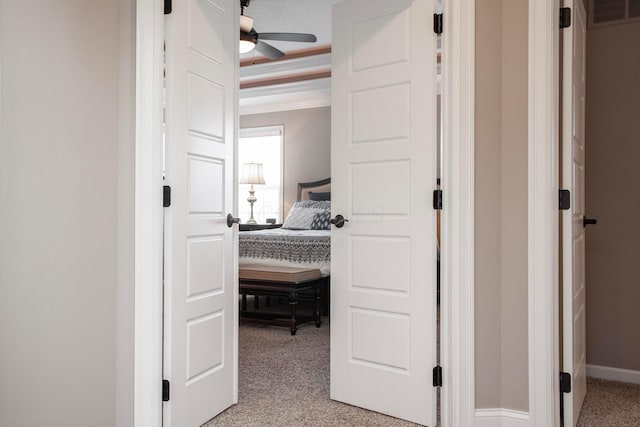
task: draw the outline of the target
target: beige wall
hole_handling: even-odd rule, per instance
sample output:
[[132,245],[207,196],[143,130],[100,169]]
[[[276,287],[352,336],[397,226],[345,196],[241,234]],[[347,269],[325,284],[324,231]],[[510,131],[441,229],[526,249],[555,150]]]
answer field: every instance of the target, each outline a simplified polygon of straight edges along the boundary
[[296,200],[298,183],[318,180],[330,177],[331,171],[330,153],[331,149],[331,116],[329,107],[325,107],[240,116],[240,128],[276,125],[284,125],[284,217]]
[[[0,426],[127,425],[122,422],[132,410],[122,407],[123,418],[116,419],[117,386],[129,396],[132,378],[117,377],[117,367],[127,366],[126,356],[117,361],[120,340],[126,340],[130,332],[118,332],[118,304],[130,299],[117,296],[118,278],[130,278],[127,263],[119,264],[118,251],[129,244],[119,242],[117,237],[128,233],[117,216],[131,217],[118,187],[132,189],[132,181],[125,183],[130,164],[120,160],[131,157],[131,129],[122,118],[131,114],[131,67],[121,67],[120,55],[131,56],[132,32],[121,37],[121,30],[131,31],[131,1],[69,0],[32,0],[27,2],[0,0],[0,26],[0,336]],[[120,98],[120,88],[126,86],[124,98]]]
[[502,407],[527,411],[528,405],[528,221],[528,49],[528,0],[503,0],[502,77],[501,212],[501,320],[502,346]]
[[476,408],[505,408],[528,411],[527,308],[527,53],[527,40],[528,4],[526,0],[491,0],[476,8],[476,232],[475,238],[476,254],[475,292],[476,301]]
[[501,93],[502,59],[501,40],[502,0],[486,0],[482,7],[476,7],[476,79],[475,182],[476,190],[475,203],[475,341],[476,408],[501,408],[501,322],[500,309],[501,241],[500,237],[501,199],[500,151],[501,143]]
[[640,227],[637,217],[640,207],[638,188],[640,181],[638,162],[640,154],[640,22],[589,29],[587,39],[586,136],[586,209],[588,217],[598,218],[598,225],[589,227],[586,236],[587,364],[599,365],[640,371],[640,271],[637,264],[640,259]]

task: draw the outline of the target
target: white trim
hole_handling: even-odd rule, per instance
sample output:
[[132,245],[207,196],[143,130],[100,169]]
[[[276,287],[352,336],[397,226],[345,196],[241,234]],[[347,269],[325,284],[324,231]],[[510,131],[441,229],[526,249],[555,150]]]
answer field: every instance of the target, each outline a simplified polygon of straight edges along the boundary
[[465,427],[474,425],[475,412],[474,257],[474,215],[475,159],[474,149],[475,119],[475,0],[453,0],[444,2],[444,33],[442,39],[442,73],[443,155],[442,186],[444,197],[444,208],[442,212],[441,273],[441,357],[443,365],[443,385],[441,393],[441,425],[451,427]]
[[528,55],[529,73],[528,106],[529,113],[528,130],[528,298],[529,401],[530,421],[532,426],[559,426],[559,388],[558,253],[558,147],[559,17],[559,0],[529,0],[529,38]]
[[329,107],[331,104],[331,78],[323,78],[311,80],[277,85],[244,89],[240,90],[239,109],[240,115],[244,115],[312,108]]
[[525,412],[501,408],[497,408],[493,409],[477,409],[475,413],[475,427],[525,427],[530,425],[529,414]]
[[278,136],[282,136],[284,132],[284,125],[271,125],[269,126],[261,126],[242,128],[239,129],[239,138],[250,138],[261,137]]
[[593,365],[587,364],[587,376],[595,378],[629,383],[640,384],[640,371],[639,371],[603,366]]
[[135,275],[134,332],[135,336],[134,375],[134,427],[162,426],[162,401],[161,396],[162,364],[162,144],[157,143],[162,139],[163,52],[164,29],[163,1],[157,0],[136,0],[136,125],[135,169]]

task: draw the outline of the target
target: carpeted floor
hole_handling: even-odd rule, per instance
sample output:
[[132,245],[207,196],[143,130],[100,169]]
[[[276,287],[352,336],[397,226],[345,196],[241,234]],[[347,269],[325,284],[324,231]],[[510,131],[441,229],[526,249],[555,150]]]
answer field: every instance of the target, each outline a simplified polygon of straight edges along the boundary
[[603,380],[592,378],[587,378],[587,393],[583,407],[577,425],[579,427],[636,427],[640,426],[640,385]]
[[284,427],[312,426],[316,427],[361,426],[416,426],[411,423],[366,410],[330,400],[329,395],[329,325],[324,317],[322,326],[318,329],[311,323],[300,325],[296,336],[291,336],[288,328],[247,324],[241,324],[239,331],[239,402],[202,427],[226,426],[261,427],[273,426]]
[[[329,351],[330,330],[327,318],[323,318],[322,328],[317,328],[311,323],[300,325],[296,336],[291,336],[288,328],[247,324],[241,324],[239,331],[239,402],[202,427],[227,426],[259,427],[278,426],[296,427],[311,426],[318,427],[363,426],[372,427],[416,426],[411,423],[334,401],[329,398]],[[588,378],[586,399],[577,426],[582,427],[640,427],[640,385]]]

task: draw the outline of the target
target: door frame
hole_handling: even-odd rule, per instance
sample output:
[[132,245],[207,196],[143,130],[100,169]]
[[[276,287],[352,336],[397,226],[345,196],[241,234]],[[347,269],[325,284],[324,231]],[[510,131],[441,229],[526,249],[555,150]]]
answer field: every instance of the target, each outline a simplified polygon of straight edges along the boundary
[[529,111],[528,126],[528,323],[529,367],[529,420],[531,426],[559,426],[559,275],[559,202],[558,197],[559,137],[559,11],[560,5],[558,0],[529,0],[529,77],[528,100]]
[[163,92],[164,50],[164,0],[136,0],[136,67],[135,168],[135,233],[134,322],[134,400],[133,404],[134,426],[162,426],[163,326],[163,262],[162,258],[163,244],[162,172],[163,152]]
[[[441,390],[441,424],[448,426],[473,426],[475,409],[474,322],[474,178],[475,42],[475,0],[445,0],[443,6],[444,20],[442,73],[443,79],[442,100],[444,148],[443,180],[444,208],[442,212],[441,281],[441,363],[443,367],[443,386]],[[134,379],[133,424],[137,427],[162,425],[162,215],[162,124],[164,0],[136,0],[136,55],[135,224],[134,345]]]
[[442,74],[443,158],[442,178],[443,204],[441,227],[441,323],[440,327],[441,351],[441,363],[443,367],[443,386],[441,390],[441,426],[475,426],[475,328],[474,269],[475,185],[475,14],[476,0],[443,0]]

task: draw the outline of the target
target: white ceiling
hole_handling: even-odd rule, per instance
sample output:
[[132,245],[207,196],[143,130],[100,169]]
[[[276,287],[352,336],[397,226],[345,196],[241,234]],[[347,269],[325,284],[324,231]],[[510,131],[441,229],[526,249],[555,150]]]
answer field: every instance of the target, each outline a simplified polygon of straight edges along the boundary
[[[318,46],[331,45],[331,7],[340,0],[251,0],[249,7],[245,9],[245,14],[254,18],[254,27],[258,33],[263,32],[298,32],[315,34],[318,39],[317,43],[301,43],[270,41],[266,41],[284,52]],[[256,51],[241,55],[241,59],[259,57]]]

